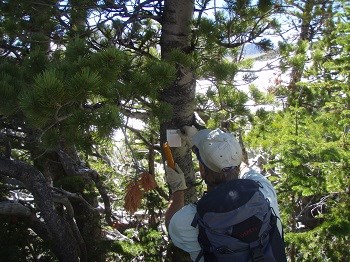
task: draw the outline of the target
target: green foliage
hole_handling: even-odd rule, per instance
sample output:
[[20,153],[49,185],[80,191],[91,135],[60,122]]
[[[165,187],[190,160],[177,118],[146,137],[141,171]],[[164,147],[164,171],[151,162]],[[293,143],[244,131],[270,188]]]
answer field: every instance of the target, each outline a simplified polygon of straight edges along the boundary
[[236,63],[231,63],[227,61],[218,62],[217,60],[211,60],[209,61],[208,61],[207,65],[204,69],[204,71],[208,73],[208,76],[213,75],[217,80],[218,81],[223,81],[227,79],[233,78],[234,76],[237,72],[237,67]]
[[171,107],[168,103],[160,102],[159,103],[155,103],[153,107],[152,105],[152,110],[155,116],[157,116],[158,120],[160,123],[168,121],[171,116],[172,116],[173,112]]
[[65,52],[65,57],[67,58],[67,62],[72,63],[72,65],[77,64],[75,63],[80,62],[80,60],[90,53],[90,52],[87,45],[86,44],[85,40],[82,38],[77,37],[72,39],[71,40],[68,44],[67,44]]
[[[193,67],[194,64],[193,63],[192,55],[187,54],[182,51],[178,49],[173,49],[170,53],[168,59],[167,57],[167,62],[168,62],[173,65],[179,64],[180,65],[185,68],[188,67]],[[173,73],[175,73],[174,71]],[[164,62],[163,63],[164,65]]]
[[62,104],[64,104],[65,96],[64,87],[61,80],[57,74],[55,70],[51,70],[37,76],[35,80],[33,89],[31,91],[27,90],[23,92],[20,98],[20,104],[21,108],[25,113],[29,120],[34,126],[39,128],[44,126],[48,124],[51,120],[55,118],[56,112],[60,109]]
[[125,262],[130,261],[136,257],[140,254],[142,250],[140,246],[134,243],[126,241],[103,241],[100,248],[106,253],[106,257],[109,258],[113,261],[118,261]]
[[[153,229],[148,229],[145,227],[140,227],[137,233],[138,235],[138,241],[133,243],[126,241],[121,241],[113,243],[113,246],[110,246],[108,249],[113,251],[119,255],[118,261],[129,261],[133,259],[138,259],[144,261],[154,261],[152,262],[162,261],[164,258],[164,254],[166,247],[166,242],[163,237],[163,233]],[[128,230],[128,234],[130,237],[136,233],[132,230]]]
[[[287,230],[286,239],[288,246],[297,250],[296,261],[342,261],[350,255],[347,247],[349,240],[349,205],[348,188],[350,183],[348,174],[350,157],[348,128],[349,124],[348,99],[348,71],[340,68],[348,68],[348,54],[343,50],[347,50],[348,43],[341,40],[345,35],[341,23],[334,32],[338,34],[328,35],[313,44],[311,50],[313,61],[312,67],[303,73],[310,79],[318,79],[314,81],[297,82],[300,89],[299,98],[299,106],[294,108],[290,106],[283,112],[259,112],[254,120],[254,127],[247,137],[250,145],[265,152],[270,160],[267,168],[275,172],[275,176],[271,178],[277,189],[284,223]],[[288,61],[297,69],[303,68],[306,61],[307,51],[311,46],[305,42],[299,42],[301,45],[294,47],[285,45],[282,52],[295,50],[297,55]]]
[[112,105],[106,105],[93,112],[93,116],[90,119],[90,125],[98,127],[96,131],[96,133],[99,138],[111,137],[116,127],[121,126],[122,122],[122,118],[120,113],[117,107]]
[[4,115],[9,116],[15,113],[19,110],[18,99],[18,94],[28,86],[26,82],[25,71],[22,67],[18,66],[18,65],[14,59],[0,60],[0,94],[2,101],[0,104],[0,112]]
[[[317,257],[319,253],[328,250],[329,243],[341,243],[345,241],[346,235],[336,235],[333,231],[333,237],[329,240],[324,239],[321,243],[314,240],[323,237],[325,232],[334,229],[339,231],[343,230],[347,231],[349,227],[348,214],[341,214],[342,206],[348,201],[345,193],[349,180],[346,174],[348,167],[344,166],[343,161],[349,162],[349,155],[344,147],[342,136],[334,135],[338,133],[329,121],[323,122],[308,115],[306,111],[292,108],[286,112],[265,114],[255,120],[254,128],[247,138],[250,145],[260,147],[269,154],[271,160],[269,168],[278,172],[282,176],[273,178],[279,196],[281,209],[284,213],[284,223],[288,229],[292,214],[305,212],[302,205],[298,207],[295,202],[287,200],[296,198],[301,199],[309,197],[320,199],[322,195],[327,197],[324,202],[319,202],[316,206],[326,205],[328,209],[314,209],[320,212],[318,216],[323,222],[315,228],[308,242],[308,234],[287,230],[287,241],[302,248],[302,256],[307,260],[311,257]],[[310,245],[315,245],[314,249],[310,249]],[[332,262],[336,257],[329,257]],[[333,195],[338,197],[327,198]],[[315,222],[318,217],[314,217]]]
[[46,68],[48,66],[49,60],[47,56],[45,51],[40,48],[34,48],[23,60],[23,64],[21,65],[21,69],[25,68],[26,70],[22,72],[24,76],[26,81],[30,81],[31,84],[33,80],[33,76],[35,78],[36,75],[42,73]]
[[198,76],[208,79],[215,77],[216,81],[226,81],[231,82],[234,78],[238,69],[237,64],[242,60],[241,53],[242,48],[245,43],[254,43],[262,50],[270,50],[272,45],[270,40],[262,38],[259,39],[260,35],[267,29],[279,26],[272,17],[266,16],[261,16],[263,13],[272,8],[272,1],[261,0],[257,4],[250,1],[225,1],[223,9],[215,9],[215,20],[207,17],[202,17],[198,22],[196,30],[196,44],[199,46],[194,55],[197,67],[196,72]]
[[[132,60],[124,53],[114,48],[109,48],[97,53],[90,52],[83,41],[77,39],[68,46],[63,56],[54,56],[55,60],[44,70],[39,70],[37,75],[32,71],[32,79],[25,85],[30,87],[21,89],[17,92],[13,86],[19,81],[24,81],[28,76],[13,78],[14,71],[9,64],[3,64],[3,78],[1,82],[0,91],[9,98],[8,103],[3,103],[3,111],[10,113],[17,109],[13,105],[13,100],[18,100],[20,108],[26,117],[29,124],[33,127],[43,130],[41,137],[43,145],[53,148],[59,137],[65,136],[68,141],[74,141],[83,145],[92,138],[99,139],[110,137],[115,129],[122,124],[121,116],[116,104],[121,97],[138,94],[156,96],[159,89],[172,80],[175,74],[175,69],[167,63],[159,62],[153,63],[149,62],[144,65],[145,71],[131,73]],[[33,65],[35,59],[28,59],[37,70],[38,66]],[[48,63],[40,61],[41,68]]]
[[258,3],[258,8],[261,12],[265,12],[264,13],[269,11],[272,7],[274,3],[274,1],[268,0],[259,0]]
[[156,230],[141,228],[139,232],[140,241],[142,246],[143,254],[145,262],[146,261],[153,261],[155,262],[160,261],[163,255],[164,249],[165,248],[164,244],[163,233]]
[[270,102],[271,104],[273,101],[274,100],[270,98],[272,97],[270,97],[265,93],[259,90],[260,89],[253,85],[250,85],[249,88],[249,92],[253,101],[257,104],[266,103]]
[[176,70],[175,66],[168,62],[161,61],[155,60],[146,60],[143,64],[139,65],[137,70],[133,71],[129,86],[131,95],[137,93],[141,96],[149,96],[152,98],[157,99],[159,95],[159,91],[169,85],[176,77]]
[[201,21],[198,34],[201,35],[203,35],[203,38],[199,38],[200,44],[204,44],[204,42],[201,42],[207,40],[207,44],[211,45],[215,43],[215,41],[218,39],[219,33],[221,31],[217,30],[217,25],[215,22],[215,20],[209,19],[204,17]]
[[[271,112],[261,108],[253,115],[245,105],[250,99],[259,104],[271,103],[272,96],[266,95],[253,86],[249,86],[249,93],[239,91],[233,84],[240,69],[250,68],[254,59],[242,61],[242,46],[247,43],[254,43],[263,51],[271,49],[273,43],[262,34],[280,26],[269,14],[274,12],[273,1],[266,0],[252,1],[225,1],[224,9],[215,9],[214,18],[204,11],[192,27],[191,44],[186,52],[175,49],[162,61],[159,47],[161,34],[162,0],[153,7],[151,2],[143,2],[133,11],[129,1],[120,1],[120,9],[106,1],[104,8],[94,6],[94,1],[73,1],[73,8],[66,6],[66,2],[48,1],[44,4],[12,0],[1,3],[0,33],[2,41],[0,68],[0,109],[2,134],[11,140],[12,156],[33,163],[42,161],[36,157],[38,148],[44,152],[57,149],[58,141],[63,141],[69,146],[77,148],[88,165],[98,171],[102,180],[113,197],[112,206],[116,209],[122,209],[125,185],[138,174],[132,164],[134,159],[122,150],[123,161],[111,166],[105,165],[101,159],[108,156],[115,162],[112,140],[115,130],[125,124],[123,118],[138,112],[147,113],[146,128],[138,133],[144,138],[141,142],[135,134],[127,134],[132,147],[137,151],[133,155],[144,167],[148,167],[147,153],[140,150],[150,143],[157,144],[159,124],[170,120],[173,112],[170,105],[161,100],[162,91],[174,85],[183,68],[192,70],[197,79],[204,78],[212,81],[208,92],[197,96],[197,107],[208,120],[207,126],[213,128],[220,125],[239,132],[249,124],[249,131],[245,139],[249,148],[262,151],[269,161],[265,168],[272,174],[270,178],[278,191],[283,221],[286,226],[288,249],[296,248],[296,261],[340,261],[349,257],[349,216],[348,199],[350,157],[349,150],[349,26],[347,20],[349,10],[342,10],[336,18],[329,1],[312,7],[312,1],[286,1],[297,8],[285,10],[295,15],[294,23],[301,21],[307,33],[296,43],[281,43],[282,70],[294,69],[296,73],[295,86],[278,86],[275,95],[289,98],[285,111]],[[100,248],[114,261],[162,261],[167,242],[163,233],[155,230],[162,221],[153,223],[142,221],[136,229],[130,231],[128,236],[135,242],[105,241]],[[10,221],[1,220],[1,246],[5,245],[6,250],[0,249],[1,259],[30,261],[28,241],[41,256],[40,260],[51,260],[45,243],[30,235],[21,223],[11,227]],[[54,185],[75,192],[79,191],[85,196],[96,196],[96,187],[80,177],[73,176],[54,181]],[[162,217],[166,200],[155,190],[145,195],[141,205],[149,216]],[[97,26],[89,18],[101,13]],[[76,22],[91,21],[88,30]],[[164,189],[163,180],[157,176],[160,191]],[[155,160],[160,162],[160,154],[155,153]],[[310,220],[310,224],[301,219],[305,216]]]

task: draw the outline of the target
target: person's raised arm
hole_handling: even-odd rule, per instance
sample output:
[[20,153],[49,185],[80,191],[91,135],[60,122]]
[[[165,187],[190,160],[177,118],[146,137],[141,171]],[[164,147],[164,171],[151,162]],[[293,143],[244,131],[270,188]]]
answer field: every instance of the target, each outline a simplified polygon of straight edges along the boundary
[[172,194],[167,211],[165,213],[165,223],[167,230],[171,219],[174,214],[184,206],[184,190],[188,188],[186,186],[184,174],[180,168],[176,163],[175,165],[175,170],[167,166],[165,167],[166,171],[166,180],[169,185]]

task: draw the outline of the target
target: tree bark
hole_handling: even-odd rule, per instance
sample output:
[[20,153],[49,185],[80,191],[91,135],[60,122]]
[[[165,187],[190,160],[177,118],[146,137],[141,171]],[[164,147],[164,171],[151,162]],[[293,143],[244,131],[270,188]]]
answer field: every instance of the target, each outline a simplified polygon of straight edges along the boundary
[[[101,192],[102,188],[102,185],[97,172],[83,165],[74,146],[68,145],[62,142],[61,145],[61,150],[56,151],[60,161],[57,161],[57,165],[62,165],[65,172],[65,177],[74,176],[81,178],[81,183],[77,183],[76,185],[69,185],[74,188],[73,192],[78,192],[88,204],[84,204],[80,201],[72,201],[72,205],[74,210],[74,218],[86,245],[87,257],[87,261],[103,261],[103,256],[98,249],[102,239],[102,234],[100,218],[100,214],[94,208],[96,208],[98,203],[97,197],[88,190],[84,190],[84,188],[90,188],[97,187],[104,198],[109,198],[105,192]],[[109,199],[104,199],[105,204],[108,203],[106,207],[109,214],[105,214],[108,216],[107,223],[109,218],[110,220]]]
[[[161,50],[162,60],[168,60],[172,51],[177,49],[187,54],[191,54],[191,24],[193,16],[194,6],[194,1],[182,0],[165,0],[162,21]],[[178,129],[185,125],[192,125],[194,120],[195,98],[195,79],[193,69],[182,65],[178,64],[176,80],[170,86],[166,87],[161,95],[161,100],[169,103],[172,107],[173,113],[172,117],[167,123],[161,123],[160,129],[162,145],[166,140],[166,129]],[[194,188],[191,188],[195,180],[190,148],[184,146],[177,148],[172,148],[174,159],[178,164],[185,174],[186,178],[186,182],[189,188],[186,193],[186,202],[192,202],[196,200],[196,193]]]
[[44,220],[48,230],[51,234],[52,238],[54,241],[50,243],[53,248],[54,253],[60,261],[74,262],[79,260],[79,253],[78,244],[70,227],[67,221],[60,216],[55,209],[52,193],[43,175],[36,169],[27,163],[0,158],[0,175],[10,177],[21,181],[33,195],[36,203]]
[[31,214],[31,213],[30,209],[26,207],[19,203],[11,201],[2,201],[4,202],[0,202],[0,214],[3,215],[7,215],[26,216],[30,216]]

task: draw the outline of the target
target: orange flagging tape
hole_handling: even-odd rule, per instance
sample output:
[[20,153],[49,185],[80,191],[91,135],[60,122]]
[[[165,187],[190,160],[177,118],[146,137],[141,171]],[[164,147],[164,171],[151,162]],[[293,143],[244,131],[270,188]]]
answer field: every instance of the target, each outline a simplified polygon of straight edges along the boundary
[[163,145],[163,148],[165,155],[167,163],[167,164],[170,168],[175,169],[175,164],[172,154],[171,150],[167,142],[166,141]]

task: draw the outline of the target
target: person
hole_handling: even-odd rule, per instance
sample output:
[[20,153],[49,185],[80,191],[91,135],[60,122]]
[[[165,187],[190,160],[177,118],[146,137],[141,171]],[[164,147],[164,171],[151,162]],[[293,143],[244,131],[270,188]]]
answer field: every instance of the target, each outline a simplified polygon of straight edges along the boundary
[[[240,144],[231,133],[226,133],[219,129],[212,130],[208,129],[203,129],[198,131],[193,127],[185,127],[185,138],[188,142],[196,155],[199,162],[199,171],[202,178],[207,186],[207,192],[211,191],[221,184],[234,179],[250,179],[259,183],[261,189],[259,189],[268,200],[277,217],[280,217],[276,193],[270,181],[260,173],[259,169],[255,167],[249,167],[242,162],[242,150]],[[166,178],[172,193],[171,200],[165,215],[165,222],[170,238],[174,245],[188,253],[193,261],[196,261],[201,249],[198,239],[198,226],[194,228],[191,224],[196,213],[196,203],[191,203],[184,206],[184,192],[187,188],[185,180],[184,174],[176,163],[175,169],[166,166]],[[282,227],[280,222],[277,226],[280,234],[282,235]],[[204,261],[203,258],[199,261]]]

